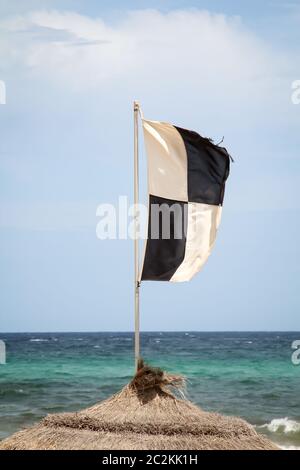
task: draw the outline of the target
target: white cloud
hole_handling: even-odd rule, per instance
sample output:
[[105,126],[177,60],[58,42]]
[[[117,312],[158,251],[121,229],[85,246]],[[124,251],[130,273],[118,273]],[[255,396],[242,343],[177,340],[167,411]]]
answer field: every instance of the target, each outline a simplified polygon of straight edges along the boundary
[[279,51],[244,25],[241,18],[191,9],[164,13],[154,10],[130,11],[117,21],[109,23],[100,18],[92,18],[72,12],[50,11],[37,11],[9,18],[1,22],[3,43],[0,47],[0,60],[4,67],[18,79],[17,87],[22,87],[22,76],[31,79],[36,96],[40,94],[46,100],[48,83],[59,89],[60,110],[64,105],[69,110],[70,100],[74,101],[74,92],[81,92],[84,98],[89,97],[103,109],[102,118],[108,120],[108,113],[113,114],[116,106],[125,111],[118,124],[128,118],[128,104],[135,98],[146,104],[147,115],[151,118],[172,119],[187,125],[201,127],[201,132],[220,139],[225,132],[229,139],[232,130],[235,140],[240,129],[248,139],[250,129],[273,133],[284,128],[291,130],[298,126],[298,111],[291,105],[291,83],[298,78],[298,61],[295,49],[283,47]]
[[[89,86],[97,87],[102,83],[141,83],[150,86],[159,81],[160,87],[167,86],[171,88],[180,84],[181,88],[208,88],[218,96],[220,88],[233,92],[239,97],[248,86],[254,94],[269,86],[269,81],[280,74],[281,59],[261,40],[245,28],[239,19],[197,10],[175,11],[165,14],[152,10],[130,12],[116,24],[110,25],[99,19],[94,19],[70,12],[43,11],[13,18],[2,23],[4,35],[9,36],[9,44],[15,63],[27,68],[33,76],[44,77],[69,87],[82,88]],[[10,61],[6,48],[0,52],[2,61]],[[87,47],[76,47],[85,43]]]

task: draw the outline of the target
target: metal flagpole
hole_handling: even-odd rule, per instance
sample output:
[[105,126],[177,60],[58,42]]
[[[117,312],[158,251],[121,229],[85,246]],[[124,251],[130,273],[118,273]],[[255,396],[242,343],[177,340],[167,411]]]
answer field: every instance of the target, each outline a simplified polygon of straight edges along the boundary
[[135,236],[134,241],[134,287],[135,309],[135,367],[138,371],[138,365],[140,353],[140,325],[139,302],[139,291],[140,287],[139,276],[139,241],[137,236],[138,220],[138,209],[137,205],[139,201],[139,157],[138,153],[139,149],[138,134],[138,123],[139,103],[136,101],[134,101],[134,202],[135,206],[134,215],[134,232]]

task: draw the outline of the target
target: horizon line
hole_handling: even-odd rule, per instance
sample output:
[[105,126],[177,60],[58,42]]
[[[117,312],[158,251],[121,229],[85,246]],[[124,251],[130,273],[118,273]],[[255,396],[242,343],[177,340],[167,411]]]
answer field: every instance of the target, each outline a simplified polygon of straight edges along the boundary
[[[139,333],[300,333],[300,330],[143,330]],[[78,333],[82,334],[93,333],[117,333],[130,334],[134,335],[134,331],[122,330],[97,330],[93,331],[89,330],[57,330],[41,331],[38,330],[34,331],[0,331],[0,335],[5,334],[50,334],[55,333],[55,334]]]

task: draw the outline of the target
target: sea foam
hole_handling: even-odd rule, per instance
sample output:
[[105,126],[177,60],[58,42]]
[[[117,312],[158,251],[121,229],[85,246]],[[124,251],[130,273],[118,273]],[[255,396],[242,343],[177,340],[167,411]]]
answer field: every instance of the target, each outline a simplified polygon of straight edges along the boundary
[[286,450],[290,451],[291,450],[296,451],[298,450],[299,452],[300,448],[300,447],[294,446],[293,445],[289,446],[285,446],[279,445],[279,448],[282,450]]
[[259,426],[261,428],[267,428],[269,432],[284,434],[295,434],[300,433],[300,423],[287,417],[284,418],[274,419],[269,423]]

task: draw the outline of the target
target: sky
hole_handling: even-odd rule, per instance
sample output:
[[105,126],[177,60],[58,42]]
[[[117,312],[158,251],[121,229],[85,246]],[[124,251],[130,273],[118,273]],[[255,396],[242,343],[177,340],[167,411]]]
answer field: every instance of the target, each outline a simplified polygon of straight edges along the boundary
[[[203,331],[300,330],[299,299],[300,249],[297,243],[300,226],[300,204],[298,194],[300,183],[300,106],[292,103],[292,83],[300,78],[300,1],[170,1],[22,0],[0,0],[0,79],[6,84],[6,104],[0,106],[0,331],[133,331],[133,240],[100,240],[96,238],[97,206],[102,203],[116,204],[120,195],[126,195],[133,201],[133,99],[139,100],[147,119],[167,121],[197,131],[218,141],[224,136],[224,144],[235,160],[226,188],[222,221],[214,251],[202,271],[189,283],[144,282],[141,287],[141,328],[148,331],[193,330]],[[146,190],[145,154],[141,148],[141,186],[143,196]]]

